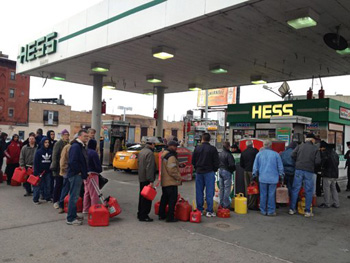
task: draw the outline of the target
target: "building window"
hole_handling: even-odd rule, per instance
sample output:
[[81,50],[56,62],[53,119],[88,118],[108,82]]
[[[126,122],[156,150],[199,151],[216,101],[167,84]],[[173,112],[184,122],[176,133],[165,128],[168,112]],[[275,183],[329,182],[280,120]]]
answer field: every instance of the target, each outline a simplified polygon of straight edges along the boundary
[[178,136],[178,130],[174,129],[171,130],[172,136],[177,138]]
[[15,89],[10,88],[12,89],[9,90],[9,98],[14,98],[15,94]]
[[19,138],[20,140],[24,140],[25,136],[25,131],[20,131],[18,132]]
[[58,118],[59,114],[58,111],[52,111],[44,110],[43,115],[43,119],[44,125],[49,126],[58,126],[59,119]]
[[14,71],[11,71],[10,74],[10,78],[11,80],[15,80],[15,77],[16,75]]
[[141,127],[141,138],[145,136],[148,136],[148,127]]
[[10,118],[14,117],[14,109],[10,108],[9,110],[8,108],[8,115]]

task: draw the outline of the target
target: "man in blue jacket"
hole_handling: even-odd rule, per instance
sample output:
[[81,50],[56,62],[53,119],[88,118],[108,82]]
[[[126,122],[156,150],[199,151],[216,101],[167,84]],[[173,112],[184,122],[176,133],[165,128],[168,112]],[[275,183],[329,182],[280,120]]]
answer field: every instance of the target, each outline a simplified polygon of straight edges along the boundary
[[284,181],[287,186],[290,199],[291,199],[292,188],[293,184],[295,169],[295,162],[291,155],[292,155],[293,150],[298,146],[297,142],[291,142],[285,151],[284,150],[281,154],[282,164],[283,162],[285,176]]
[[280,176],[283,177],[284,170],[280,155],[271,149],[271,144],[272,144],[270,140],[265,140],[264,143],[264,147],[256,156],[253,167],[253,178],[259,176],[260,203],[260,208],[261,214],[271,216],[276,216],[275,208],[276,209],[275,199],[276,191],[277,184]]
[[70,184],[70,190],[69,194],[70,196],[68,205],[67,224],[70,225],[81,225],[84,218],[77,216],[76,202],[77,203],[82,183],[83,180],[87,178],[88,170],[88,159],[87,152],[85,147],[87,142],[89,138],[88,134],[86,130],[80,130],[78,133],[78,138],[72,144],[69,151],[69,156],[67,176]]
[[192,159],[192,163],[196,171],[196,199],[197,207],[199,211],[203,212],[204,196],[204,187],[206,190],[206,194],[207,210],[206,217],[215,217],[216,215],[213,211],[213,199],[215,192],[215,173],[219,167],[219,158],[218,153],[216,148],[209,143],[210,139],[210,134],[205,132],[202,136],[202,144],[196,147],[193,154]]

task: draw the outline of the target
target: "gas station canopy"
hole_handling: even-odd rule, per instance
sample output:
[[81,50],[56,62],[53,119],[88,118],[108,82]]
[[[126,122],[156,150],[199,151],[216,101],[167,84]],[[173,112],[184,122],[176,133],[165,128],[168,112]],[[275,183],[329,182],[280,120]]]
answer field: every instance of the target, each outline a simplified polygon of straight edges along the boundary
[[[271,82],[309,78],[313,76],[332,76],[350,74],[350,55],[341,55],[324,42],[324,35],[328,33],[339,34],[333,41],[335,45],[342,44],[340,40],[350,40],[350,0],[172,0],[160,0],[110,1],[106,0],[35,36],[22,44],[18,55],[17,72],[40,77],[60,77],[70,82],[89,85],[93,85],[92,66],[109,67],[103,80],[116,83],[117,89],[140,93],[153,88],[154,85],[166,87],[165,93],[187,91],[190,85],[200,87],[204,89],[229,86],[250,84],[253,78],[260,79]],[[294,29],[286,22],[298,18],[310,16],[317,25],[300,29]],[[152,53],[156,48],[169,51],[175,57],[164,60],[153,57]],[[209,70],[215,68],[229,71],[225,74],[214,74]],[[147,77],[162,79],[161,83],[148,83]]]

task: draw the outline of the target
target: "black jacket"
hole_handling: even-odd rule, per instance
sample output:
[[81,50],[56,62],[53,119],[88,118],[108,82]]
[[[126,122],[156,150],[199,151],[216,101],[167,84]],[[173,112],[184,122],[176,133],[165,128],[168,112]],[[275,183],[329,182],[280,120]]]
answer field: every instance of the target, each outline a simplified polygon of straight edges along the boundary
[[295,169],[298,170],[308,171],[309,172],[314,173],[317,167],[319,167],[319,166],[321,162],[321,158],[319,149],[313,143],[309,141],[306,142],[301,144],[296,147],[293,151],[291,156],[296,162]]
[[233,157],[231,152],[228,150],[224,148],[223,149],[223,150],[219,155],[220,164],[219,167],[220,168],[224,169],[232,173],[236,170],[235,163],[235,161]]
[[202,145],[197,146],[194,151],[193,154],[192,159],[192,163],[197,173],[202,173],[215,172],[218,170],[219,166],[219,158],[217,150],[214,146],[211,145],[207,142],[203,142]]
[[244,170],[248,172],[252,172],[255,158],[259,151],[251,146],[248,146],[241,154],[240,161],[240,165]]
[[323,177],[332,178],[338,178],[339,176],[339,168],[338,170],[339,162],[339,157],[337,153],[332,149],[326,149],[325,151],[321,151],[321,167],[322,175]]

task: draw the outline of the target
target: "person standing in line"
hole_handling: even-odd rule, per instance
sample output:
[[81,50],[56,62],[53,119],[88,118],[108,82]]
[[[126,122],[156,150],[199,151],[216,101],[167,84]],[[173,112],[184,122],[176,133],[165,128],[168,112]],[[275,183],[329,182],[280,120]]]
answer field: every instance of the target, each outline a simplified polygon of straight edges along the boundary
[[350,141],[346,142],[348,149],[348,150],[345,155],[344,157],[346,160],[345,170],[347,167],[347,176],[348,180],[347,182],[346,191],[350,191]]
[[140,221],[147,222],[151,222],[154,220],[148,216],[151,210],[152,201],[148,200],[141,195],[143,188],[148,185],[152,187],[155,180],[156,166],[154,153],[155,143],[154,138],[148,138],[145,146],[138,155],[138,172],[140,187],[139,197],[138,212],[137,216]]
[[89,210],[90,207],[94,205],[99,203],[99,197],[97,192],[92,182],[93,179],[97,188],[99,184],[99,175],[102,171],[102,167],[96,150],[97,142],[95,139],[90,139],[88,142],[87,150],[88,160],[88,176],[86,180],[84,180],[84,189],[85,187],[83,202],[83,213],[87,214]]
[[331,207],[338,208],[340,207],[338,193],[336,187],[336,182],[339,175],[339,168],[338,170],[339,162],[339,156],[325,141],[321,141],[320,145],[321,161],[321,172],[323,180],[323,184],[324,202],[318,208],[327,208]]
[[19,136],[16,134],[14,134],[11,141],[7,144],[7,148],[4,153],[7,159],[6,164],[7,162],[6,170],[5,168],[5,172],[7,175],[7,184],[10,185],[14,171],[18,166],[19,168],[19,159],[22,146],[22,144],[19,140]]
[[82,185],[82,181],[87,178],[88,166],[88,159],[87,152],[85,146],[89,138],[86,130],[81,130],[78,132],[78,136],[76,140],[72,142],[72,144],[69,150],[68,167],[67,175],[70,185],[68,209],[67,219],[66,223],[69,225],[81,225],[83,218],[77,215],[77,211],[76,204],[78,200],[80,191]]
[[311,209],[312,197],[314,192],[315,184],[315,170],[316,166],[320,165],[321,161],[320,152],[318,148],[314,145],[315,141],[315,134],[309,133],[306,137],[305,143],[303,143],[297,146],[292,153],[292,157],[296,163],[295,169],[295,174],[293,184],[292,193],[289,212],[290,215],[294,215],[296,212],[296,207],[298,195],[302,184],[304,184],[305,196],[305,217],[309,217],[313,216]]
[[[35,132],[30,132],[29,135],[28,140],[28,144],[26,145],[21,149],[19,163],[21,168],[27,170],[30,168],[33,168],[35,152],[36,152],[37,148],[35,137]],[[23,183],[23,185],[24,189],[25,187],[26,192],[23,196],[31,196],[32,194],[32,189],[31,185],[27,182]]]
[[[177,153],[176,151],[179,144],[175,141],[171,140],[168,144],[167,150],[164,151],[161,156],[161,177],[162,193],[159,210],[159,219],[162,220],[166,219],[166,222],[177,222],[174,216],[175,206],[177,201],[178,191],[178,186],[181,185],[182,179],[179,167],[179,162],[177,158]],[[170,205],[169,206],[168,214],[166,216],[166,205]]]
[[209,143],[211,138],[209,133],[204,133],[201,140],[202,144],[196,147],[193,153],[192,159],[192,163],[195,169],[196,173],[196,179],[195,183],[196,187],[196,201],[198,210],[203,213],[204,197],[204,188],[206,192],[206,198],[207,206],[206,217],[215,217],[216,215],[213,210],[213,199],[215,192],[215,174],[219,168],[219,158],[218,153],[216,148]]
[[55,139],[55,132],[53,130],[49,130],[47,133],[47,136],[46,136],[49,140],[50,144],[49,142],[49,147],[52,151],[55,144],[57,141]]
[[36,143],[39,148],[39,146],[43,137],[43,129],[39,128],[38,128],[36,132],[36,138],[35,136],[36,140]]
[[4,156],[5,158],[5,151],[7,147],[6,142],[6,140],[8,136],[9,135],[4,132],[1,132],[0,137],[0,171],[2,171],[3,161]]
[[259,152],[256,148],[253,147],[253,143],[251,140],[247,140],[246,143],[247,148],[241,153],[240,161],[240,165],[244,170],[244,177],[245,195],[247,198],[247,205],[248,209],[257,210],[258,208],[258,195],[248,195],[247,192],[247,188],[250,184],[252,181],[252,174],[253,166],[256,156]]
[[279,177],[283,178],[284,170],[281,158],[279,154],[271,149],[272,144],[270,140],[264,140],[264,147],[256,156],[253,167],[253,178],[259,176],[260,207],[260,211],[262,215],[272,216],[276,216],[276,192],[277,184],[279,181]]
[[52,158],[52,162],[50,168],[52,172],[53,177],[54,181],[53,198],[53,207],[56,209],[60,208],[59,207],[59,200],[62,188],[63,182],[63,177],[59,175],[60,169],[60,161],[62,149],[69,143],[69,133],[65,128],[61,133],[61,139],[57,142],[55,143],[53,147]]
[[219,155],[219,159],[220,163],[219,168],[219,177],[220,199],[220,206],[224,208],[229,209],[231,205],[230,197],[232,182],[232,175],[236,168],[235,163],[235,161],[230,150],[230,143],[228,142],[224,142],[223,146],[223,150]]
[[39,202],[40,192],[42,192],[44,200],[51,203],[51,175],[50,167],[52,159],[52,150],[49,148],[50,142],[48,138],[44,137],[41,142],[41,146],[36,150],[34,158],[34,176],[41,176],[40,182],[38,186],[33,186],[33,202],[37,205],[42,204]]
[[284,168],[285,177],[284,178],[284,182],[286,185],[287,186],[290,199],[291,199],[292,188],[293,184],[295,169],[295,162],[293,158],[292,159],[292,154],[293,150],[298,146],[297,142],[291,142],[287,148],[286,150],[281,153],[281,157]]
[[[96,129],[90,128],[88,130],[89,140],[93,139],[97,141],[96,136]],[[96,150],[96,151],[98,155],[99,157],[100,155],[100,146],[99,144],[101,143],[97,143]]]

